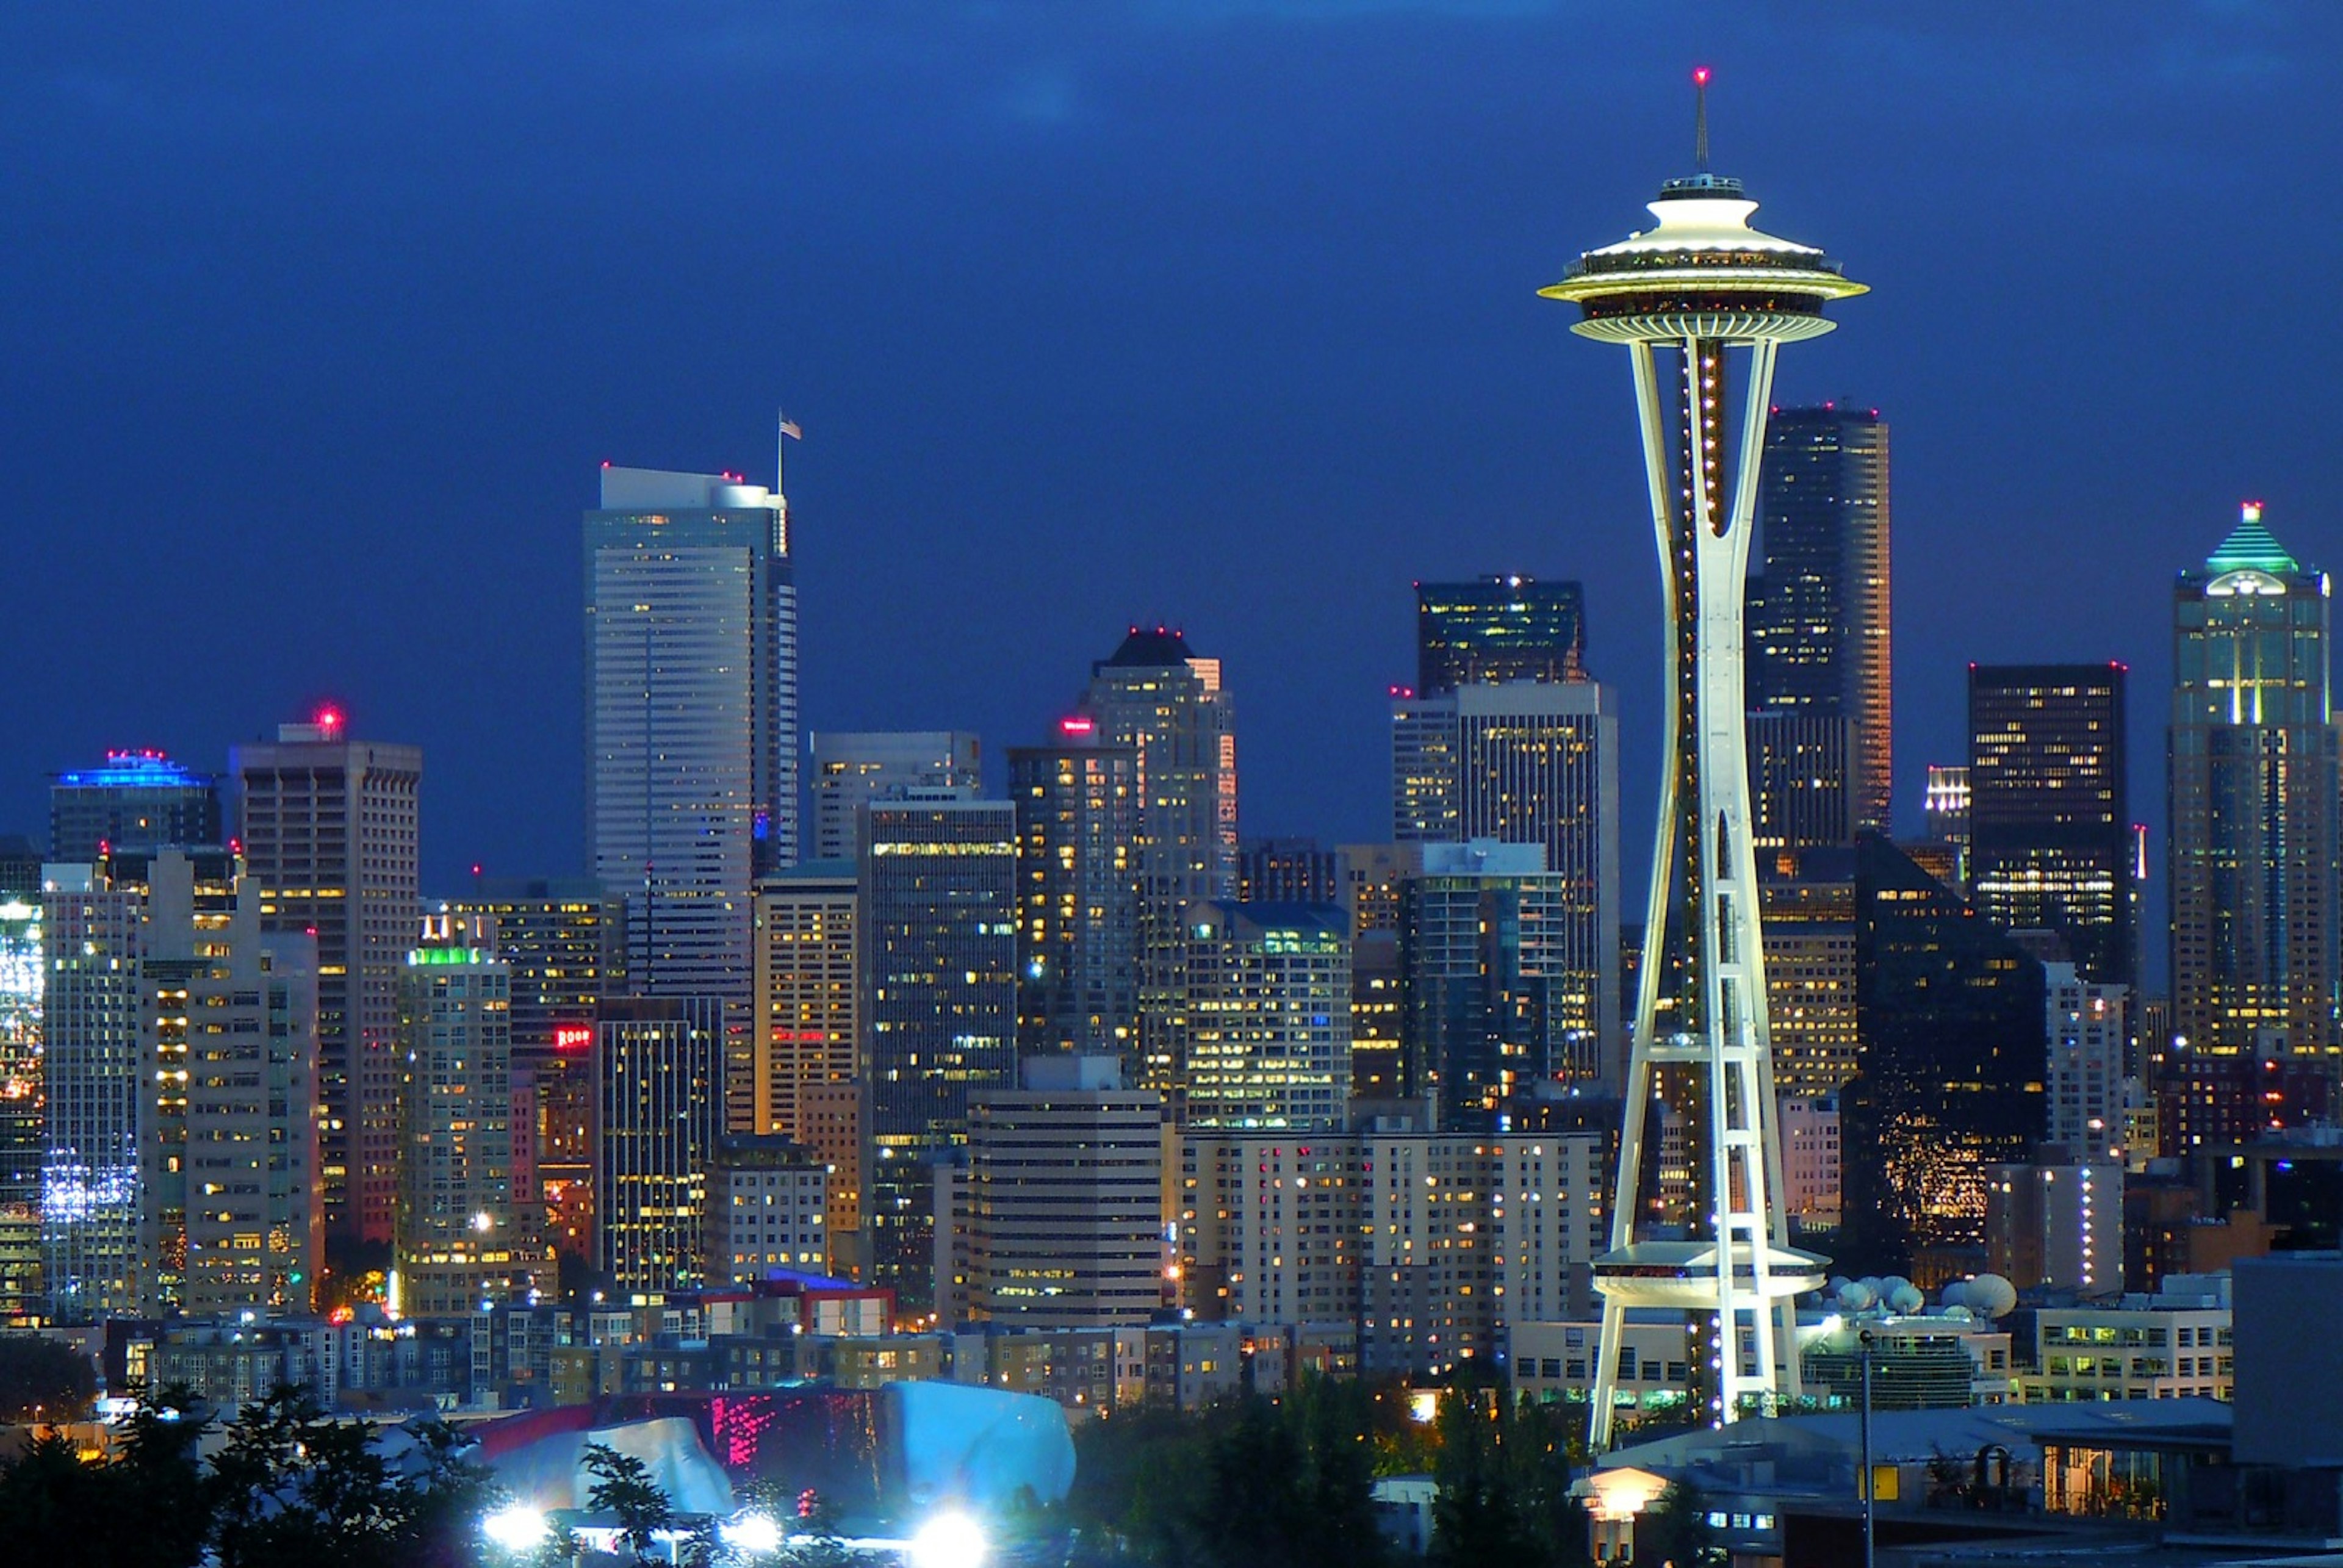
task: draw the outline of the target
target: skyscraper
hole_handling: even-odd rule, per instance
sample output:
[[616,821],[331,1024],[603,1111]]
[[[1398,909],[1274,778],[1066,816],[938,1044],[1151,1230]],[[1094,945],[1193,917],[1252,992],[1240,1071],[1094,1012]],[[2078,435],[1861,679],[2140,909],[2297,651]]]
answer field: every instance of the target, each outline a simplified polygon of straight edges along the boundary
[[640,994],[718,998],[746,1013],[752,981],[750,887],[757,874],[794,864],[799,857],[798,668],[795,589],[785,500],[777,493],[730,477],[605,467],[599,507],[584,517],[589,853],[594,875],[626,903],[626,959],[630,988]]
[[418,910],[419,792],[423,764],[419,748],[353,739],[342,713],[327,707],[308,722],[281,725],[276,740],[232,748],[246,873],[259,887],[264,930],[316,934],[318,948],[319,1088],[325,1109],[321,1158],[325,1227],[329,1245],[390,1243],[396,1217],[398,1082],[397,1061],[397,980]]
[[462,1315],[524,1294],[547,1264],[538,1217],[519,1203],[514,1181],[512,968],[497,954],[494,917],[444,915],[427,919],[401,973],[401,1138],[395,1263],[398,1306],[412,1316]]
[[2261,506],[2248,503],[2237,526],[2199,570],[2183,571],[2175,588],[2175,679],[2169,735],[2171,956],[2175,1030],[2186,1043],[2171,1051],[2164,1093],[2168,1146],[2175,1151],[2248,1137],[2283,1110],[2261,1104],[2259,1080],[2273,1059],[2334,1056],[2343,998],[2343,911],[2338,910],[2338,734],[2330,692],[2331,612],[2327,575],[2301,566],[2263,528]]
[[46,987],[40,892],[37,886],[29,889],[0,887],[0,1325],[38,1319],[43,1311],[40,1263],[40,1200],[45,1125],[45,1098],[43,1006]]
[[224,844],[220,793],[213,777],[188,769],[155,750],[115,750],[98,767],[55,774],[51,789],[50,861],[85,864],[102,858],[112,849]]
[[823,859],[850,859],[855,852],[856,808],[872,799],[973,799],[981,794],[981,749],[979,736],[958,731],[854,732],[820,731],[811,735],[811,857]]
[[1435,696],[1467,685],[1516,681],[1574,681],[1585,679],[1584,587],[1576,581],[1544,582],[1518,575],[1492,575],[1464,583],[1417,583],[1417,695]]
[[52,866],[44,899],[48,971],[47,1111],[42,1182],[42,1255],[52,1315],[66,1322],[177,1311],[306,1310],[317,1282],[322,1231],[317,1186],[315,952],[307,933],[263,933],[262,896],[226,849],[177,847],[128,850],[93,864]]
[[2083,976],[2099,983],[2135,985],[2137,962],[2135,848],[2128,813],[2125,666],[2104,664],[1969,667],[1971,875],[1974,895],[1981,912],[2006,928],[2047,930],[2061,936]]
[[[1667,182],[1649,208],[1655,226],[1581,256],[1564,280],[1540,292],[1579,307],[1578,335],[1628,347],[1667,608],[1668,760],[1624,1104],[1627,1108],[1609,1251],[1594,1266],[1604,1308],[1589,1436],[1597,1449],[1609,1445],[1617,1355],[1628,1310],[1670,1307],[1696,1314],[1687,1366],[1700,1368],[1693,1396],[1704,1417],[1723,1422],[1800,1385],[1793,1298],[1821,1282],[1821,1260],[1790,1248],[1772,1081],[1744,728],[1745,591],[1774,367],[1780,345],[1826,333],[1825,304],[1865,291],[1821,252],[1755,231],[1741,183],[1708,173],[1704,68],[1694,176]],[[1655,1093],[1686,1119],[1697,1176],[1665,1234],[1644,1235],[1644,1144]],[[1726,360],[1732,347],[1746,348],[1749,372],[1728,478]],[[1755,1340],[1754,1367],[1737,1353],[1745,1332]]]
[[907,1309],[925,1308],[932,1278],[933,1160],[966,1144],[968,1095],[976,1089],[1013,1082],[1017,1026],[1017,825],[1011,802],[871,802],[862,810],[860,871],[862,902],[860,963],[865,1064],[874,1156],[864,1205],[876,1284],[893,1288]]
[[1332,1130],[1341,1128],[1352,1081],[1350,916],[1341,906],[1206,903],[1191,906],[1187,952],[1184,1123],[1196,1126]]
[[1888,829],[1892,776],[1889,431],[1878,410],[1831,405],[1774,410],[1767,422],[1757,501],[1763,551],[1762,578],[1751,584],[1749,702],[1753,710],[1784,710],[1852,721],[1843,778],[1856,825],[1885,832]]
[[1235,892],[1238,844],[1238,793],[1233,707],[1218,659],[1197,656],[1178,630],[1133,628],[1111,656],[1096,663],[1078,711],[1093,722],[1099,742],[1138,753],[1139,1009],[1142,1084],[1161,1089],[1179,1082],[1177,1016],[1185,962],[1184,908],[1193,901],[1232,899]]
[[1853,841],[1860,805],[1854,772],[1860,754],[1857,722],[1845,717],[1797,709],[1758,709],[1746,715],[1753,836],[1759,850],[1843,846]]
[[597,1081],[601,1091],[594,1140],[596,1153],[596,1260],[622,1292],[653,1294],[697,1288],[704,1279],[711,1171],[723,1129],[720,1081],[726,1008],[716,998],[615,998],[604,1003],[597,1036]]
[[1477,840],[1537,846],[1562,900],[1550,910],[1557,924],[1546,939],[1584,984],[1573,984],[1585,1000],[1566,1029],[1584,1041],[1574,1057],[1596,1064],[1604,1081],[1615,1081],[1620,1070],[1615,1008],[1606,1000],[1617,996],[1622,886],[1619,839],[1619,729],[1611,689],[1582,678],[1569,682],[1518,681],[1463,686],[1443,697],[1394,699],[1394,838],[1404,842],[1462,844]]
[[1604,1054],[1616,986],[1574,915],[1567,879],[1547,871],[1540,847],[1477,839],[1463,845],[1420,844],[1418,869],[1403,882],[1400,944],[1410,1094],[1436,1094],[1442,1126],[1460,1131],[1495,1131],[1509,1102],[1539,1084],[1565,1083],[1590,1092],[1615,1092],[1623,1064]]
[[1093,720],[1075,717],[1061,722],[1059,744],[1009,750],[1010,786],[1018,840],[1017,875],[1019,1050],[1027,1054],[1066,1052],[1116,1055],[1134,1080],[1144,1066],[1138,1056],[1139,836],[1138,750],[1097,744]]

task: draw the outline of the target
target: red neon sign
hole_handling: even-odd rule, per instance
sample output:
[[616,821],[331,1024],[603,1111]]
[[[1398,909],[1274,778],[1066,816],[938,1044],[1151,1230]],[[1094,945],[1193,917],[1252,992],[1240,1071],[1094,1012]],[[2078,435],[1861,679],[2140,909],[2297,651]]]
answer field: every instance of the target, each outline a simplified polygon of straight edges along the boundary
[[588,1050],[593,1042],[594,1030],[592,1026],[584,1024],[560,1024],[554,1027],[552,1037],[553,1049],[558,1052],[573,1053]]

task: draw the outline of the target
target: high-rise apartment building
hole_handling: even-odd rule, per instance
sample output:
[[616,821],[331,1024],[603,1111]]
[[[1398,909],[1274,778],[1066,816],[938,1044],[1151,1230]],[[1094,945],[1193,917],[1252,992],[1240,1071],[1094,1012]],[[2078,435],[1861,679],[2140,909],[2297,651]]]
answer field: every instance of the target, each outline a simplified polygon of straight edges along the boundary
[[1246,905],[1210,901],[1190,906],[1187,952],[1184,1123],[1191,1125],[1322,1131],[1342,1126],[1352,1079],[1350,917],[1339,905]]
[[1345,892],[1339,851],[1323,848],[1313,839],[1303,837],[1246,838],[1240,845],[1237,897],[1238,902],[1341,903]]
[[1409,1094],[1435,1096],[1442,1125],[1452,1130],[1494,1130],[1512,1101],[1543,1085],[1566,1084],[1591,1092],[1615,1091],[1624,1063],[1604,1053],[1615,997],[1615,977],[1606,974],[1574,921],[1565,879],[1546,871],[1542,847],[1477,839],[1463,845],[1417,844],[1418,868],[1402,883],[1401,955]]
[[870,802],[860,813],[860,979],[864,1069],[873,1157],[863,1208],[876,1284],[895,1289],[900,1304],[915,1311],[928,1305],[936,1216],[932,1161],[965,1144],[969,1095],[975,1090],[1013,1082],[1017,1026],[1017,843],[1015,809],[1010,801]]
[[1095,663],[1077,716],[1092,720],[1100,744],[1134,750],[1138,759],[1139,988],[1141,1081],[1161,1089],[1179,1083],[1180,992],[1185,968],[1184,910],[1192,901],[1232,899],[1235,892],[1238,845],[1238,784],[1233,707],[1218,659],[1198,656],[1178,630],[1133,628],[1111,656]]
[[711,1286],[740,1288],[762,1282],[779,1270],[826,1274],[830,1269],[827,1222],[829,1171],[816,1151],[779,1135],[733,1135],[719,1141],[712,1172],[709,1207],[707,1277]]
[[970,1097],[967,1204],[970,1315],[980,1320],[1051,1327],[1144,1327],[1164,1303],[1163,1102],[1159,1091],[1123,1088],[1120,1055],[1056,1055],[1024,1058],[1019,1086],[989,1088]]
[[980,738],[960,731],[848,732],[825,731],[811,735],[811,858],[825,859],[850,858],[855,853],[856,808],[868,801],[975,799],[982,793]]
[[2169,737],[2171,949],[2174,1044],[2164,1087],[2167,1134],[2176,1151],[2248,1138],[2272,1120],[2258,1084],[2273,1060],[2336,1056],[2343,997],[2343,848],[2338,848],[2338,731],[2331,701],[2331,609],[2327,575],[2298,564],[2265,528],[2258,503],[2246,506],[2241,521],[2199,570],[2183,571],[2175,588],[2175,675]]
[[219,789],[213,777],[188,769],[156,750],[115,750],[98,767],[58,773],[52,781],[49,860],[60,863],[91,863],[115,849],[176,845],[216,845],[226,843]]
[[1853,839],[1862,802],[1853,776],[1860,759],[1859,725],[1851,718],[1808,709],[1753,709],[1745,719],[1753,842],[1760,851],[1848,844]]
[[1762,549],[1761,577],[1750,584],[1748,700],[1752,711],[1788,710],[1852,721],[1845,780],[1856,826],[1885,831],[1888,829],[1892,776],[1889,429],[1876,409],[1832,405],[1775,409],[1767,421],[1757,498]]
[[1968,685],[1971,871],[1973,896],[1982,913],[2006,929],[2044,930],[2058,933],[2084,977],[2101,983],[2135,985],[2137,959],[2136,846],[2128,813],[2125,666],[2104,664],[1970,667]]
[[1835,1094],[1860,1068],[1857,996],[1857,935],[1855,851],[1850,846],[1822,846],[1770,854],[1759,859],[1759,890],[1775,1090],[1783,1101],[1817,1101]]
[[397,980],[419,909],[419,797],[423,763],[419,748],[351,739],[343,714],[327,708],[307,723],[280,725],[276,739],[231,749],[246,874],[260,888],[262,928],[269,932],[315,932],[318,950],[319,1091],[325,1109],[321,1164],[326,1232],[330,1244],[389,1244],[396,1221],[398,1132]]
[[119,1314],[307,1309],[317,1281],[323,1236],[317,1182],[316,954],[307,933],[265,933],[262,894],[226,849],[132,849],[93,864],[49,868],[44,913],[50,978],[45,1057],[48,1114],[42,1180],[42,1256],[52,1316],[75,1323]]
[[1492,575],[1463,583],[1417,583],[1417,695],[1433,696],[1474,684],[1522,681],[1556,682],[1585,680],[1584,586],[1574,581],[1544,582],[1517,575]]
[[2086,981],[2071,962],[2045,960],[2047,1096],[2046,1142],[2062,1147],[2066,1158],[2098,1162],[2123,1161],[2126,1155],[2126,1070],[2129,1041],[2127,988]]
[[753,973],[751,889],[755,877],[799,859],[798,661],[796,598],[786,504],[780,495],[736,477],[605,467],[598,508],[584,517],[589,858],[594,877],[626,903],[624,948],[629,988],[638,994],[719,999],[738,1009],[743,1035]]
[[598,1028],[596,1077],[600,1091],[594,1143],[597,1152],[595,1222],[597,1262],[626,1294],[650,1295],[698,1288],[704,1281],[710,1172],[723,1129],[719,1086],[727,1009],[718,998],[617,998],[605,1001]]
[[1008,761],[1018,845],[1017,879],[1019,1049],[1023,1053],[1114,1054],[1136,1078],[1144,1067],[1138,1055],[1140,903],[1139,857],[1139,752],[1134,749],[1097,744],[1093,720],[1080,716],[1061,721],[1059,744],[1009,749]]
[[465,1315],[489,1302],[523,1298],[534,1282],[549,1281],[540,1218],[516,1191],[512,1014],[513,970],[498,952],[495,918],[450,914],[427,918],[400,976],[401,1101],[398,1211],[394,1261],[399,1308],[411,1316]]

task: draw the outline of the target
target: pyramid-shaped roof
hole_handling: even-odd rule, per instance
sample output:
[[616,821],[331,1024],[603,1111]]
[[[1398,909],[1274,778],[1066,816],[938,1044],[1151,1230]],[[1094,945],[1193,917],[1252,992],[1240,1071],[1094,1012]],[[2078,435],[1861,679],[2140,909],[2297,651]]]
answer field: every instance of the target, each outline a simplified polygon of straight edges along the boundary
[[2247,503],[2243,507],[2240,522],[2207,559],[2207,568],[2216,574],[2243,568],[2253,568],[2273,573],[2299,573],[2301,567],[2261,524],[2262,508],[2258,503]]

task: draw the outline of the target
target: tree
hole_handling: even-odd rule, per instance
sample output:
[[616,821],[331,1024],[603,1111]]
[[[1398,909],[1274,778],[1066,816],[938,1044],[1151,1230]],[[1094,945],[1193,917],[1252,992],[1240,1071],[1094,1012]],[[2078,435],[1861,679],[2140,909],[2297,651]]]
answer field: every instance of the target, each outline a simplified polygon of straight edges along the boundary
[[1674,1568],[1690,1568],[1721,1560],[1699,1492],[1687,1482],[1672,1482],[1655,1503],[1638,1517],[1635,1527],[1636,1562]]
[[11,1562],[74,1563],[78,1568],[193,1568],[202,1555],[209,1518],[195,1452],[206,1424],[185,1388],[156,1394],[142,1389],[114,1458],[85,1465],[71,1442],[55,1436],[36,1442],[0,1474],[0,1536]]
[[87,1356],[57,1341],[24,1334],[0,1335],[0,1422],[66,1422],[82,1420],[89,1414],[96,1396],[96,1369]]
[[1489,1406],[1481,1389],[1459,1388],[1443,1396],[1438,1413],[1442,1446],[1433,1473],[1439,1490],[1433,1504],[1433,1530],[1428,1555],[1433,1563],[1451,1568],[1474,1568],[1486,1563],[1522,1563],[1531,1560],[1532,1546],[1505,1455],[1501,1452],[1497,1412]]
[[652,1480],[648,1465],[639,1458],[598,1443],[587,1446],[581,1461],[595,1481],[588,1497],[590,1509],[617,1515],[622,1538],[634,1552],[638,1563],[649,1563],[656,1533],[672,1526],[672,1504],[666,1492]]

